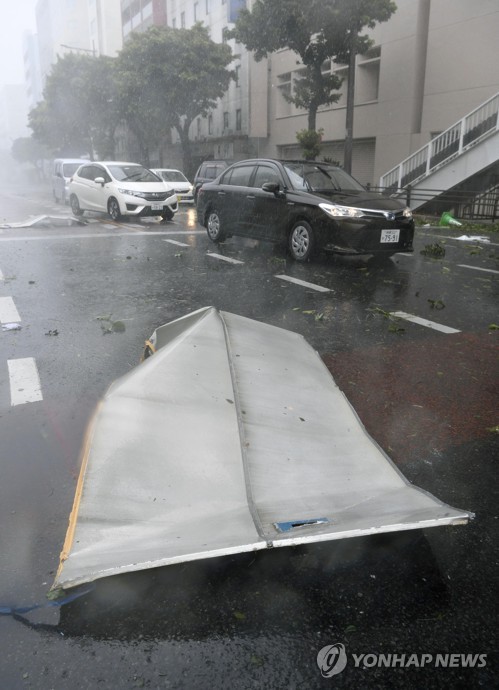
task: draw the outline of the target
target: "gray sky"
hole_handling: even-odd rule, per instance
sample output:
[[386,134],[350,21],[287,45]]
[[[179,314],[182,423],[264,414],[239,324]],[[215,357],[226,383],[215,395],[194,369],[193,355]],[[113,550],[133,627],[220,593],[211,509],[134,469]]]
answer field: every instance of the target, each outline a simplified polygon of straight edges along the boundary
[[22,45],[23,34],[26,29],[36,32],[35,15],[35,7],[38,0],[14,0],[8,3],[3,0],[2,5],[2,19],[0,23],[0,88],[7,84],[24,84],[23,50]]

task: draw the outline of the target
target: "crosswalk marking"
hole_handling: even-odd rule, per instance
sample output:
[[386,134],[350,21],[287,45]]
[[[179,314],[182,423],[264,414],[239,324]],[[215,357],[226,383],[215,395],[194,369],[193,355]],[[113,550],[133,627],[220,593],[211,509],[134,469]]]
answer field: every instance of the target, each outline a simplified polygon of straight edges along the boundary
[[5,323],[19,322],[21,319],[19,314],[16,308],[12,297],[0,297],[0,323],[4,324]]
[[37,366],[34,358],[24,358],[20,359],[7,360],[10,381],[11,405],[14,406],[31,402],[41,401],[43,399]]

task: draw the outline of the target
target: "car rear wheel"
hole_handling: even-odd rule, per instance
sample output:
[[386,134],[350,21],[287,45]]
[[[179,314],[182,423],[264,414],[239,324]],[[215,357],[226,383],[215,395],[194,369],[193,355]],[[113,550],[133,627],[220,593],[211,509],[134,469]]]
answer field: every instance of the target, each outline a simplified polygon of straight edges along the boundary
[[121,213],[118,201],[113,197],[111,197],[108,202],[108,212],[113,221],[118,221],[121,217]]
[[312,228],[308,222],[303,220],[300,220],[295,223],[292,228],[289,237],[289,250],[291,255],[294,260],[303,262],[308,260],[312,256],[315,246],[315,241]]
[[208,235],[210,239],[214,242],[222,242],[225,238],[225,233],[223,229],[219,213],[217,209],[211,209],[208,214],[206,226]]
[[72,212],[74,216],[79,216],[83,215],[83,211],[80,207],[78,199],[76,195],[72,194],[70,198],[70,203]]

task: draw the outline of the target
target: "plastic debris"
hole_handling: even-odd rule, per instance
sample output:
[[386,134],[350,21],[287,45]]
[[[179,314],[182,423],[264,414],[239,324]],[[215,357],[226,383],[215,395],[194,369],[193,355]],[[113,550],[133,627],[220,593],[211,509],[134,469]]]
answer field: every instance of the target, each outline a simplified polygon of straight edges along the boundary
[[440,227],[441,226],[447,226],[451,225],[460,226],[463,225],[453,217],[449,212],[443,212],[439,222]]
[[4,323],[6,324],[2,324],[2,331],[12,331],[21,330],[22,326],[18,323]]

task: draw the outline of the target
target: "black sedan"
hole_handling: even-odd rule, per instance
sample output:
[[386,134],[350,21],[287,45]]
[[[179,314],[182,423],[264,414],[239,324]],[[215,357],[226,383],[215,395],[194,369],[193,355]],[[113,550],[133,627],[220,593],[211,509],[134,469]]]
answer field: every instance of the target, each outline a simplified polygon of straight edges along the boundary
[[213,242],[221,242],[233,234],[287,244],[291,255],[296,261],[307,261],[317,249],[344,254],[389,256],[398,252],[411,252],[414,232],[412,213],[401,201],[370,192],[338,166],[314,161],[281,161],[270,159],[254,159],[241,161],[230,166],[215,181],[203,184],[197,196],[197,210],[199,222],[206,227],[208,235]]

